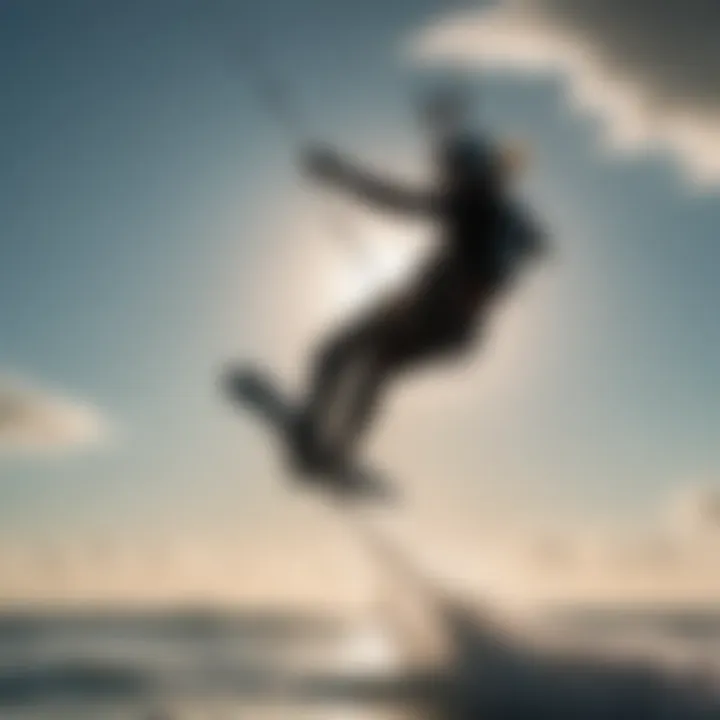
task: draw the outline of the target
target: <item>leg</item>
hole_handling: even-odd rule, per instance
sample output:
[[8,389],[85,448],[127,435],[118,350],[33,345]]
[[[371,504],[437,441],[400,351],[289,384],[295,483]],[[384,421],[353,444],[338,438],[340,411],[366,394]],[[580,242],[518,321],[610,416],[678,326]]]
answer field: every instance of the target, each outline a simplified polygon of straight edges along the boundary
[[383,333],[378,333],[366,342],[358,343],[345,366],[340,390],[336,399],[340,407],[340,419],[331,424],[332,437],[331,444],[338,458],[351,458],[358,444],[371,425],[381,406],[382,400],[390,382],[400,374],[427,363],[455,358],[465,352],[471,346],[469,334],[448,332],[446,328],[421,327],[417,329],[409,328],[405,322],[387,323]]
[[328,459],[351,456],[363,432],[367,430],[379,406],[381,398],[389,380],[400,370],[406,370],[419,363],[458,353],[468,345],[467,324],[457,319],[452,312],[447,312],[443,295],[423,291],[414,296],[406,297],[401,304],[395,302],[385,303],[350,329],[332,338],[321,350],[315,365],[313,380],[297,435],[296,455],[307,466],[322,464]]
[[422,351],[417,345],[418,328],[426,323],[428,312],[433,306],[432,299],[427,303],[428,296],[437,295],[432,289],[443,286],[440,281],[445,277],[441,267],[434,262],[407,292],[385,298],[351,330],[332,340],[321,352],[307,414],[316,432],[321,418],[327,419],[334,405],[341,404],[342,416],[339,425],[334,428],[334,445],[340,454],[350,454],[377,411],[383,389],[394,369]]
[[312,375],[305,405],[300,415],[295,440],[295,455],[300,464],[310,468],[324,461],[329,444],[328,433],[336,434],[337,427],[334,422],[336,412],[342,410],[342,400],[347,386],[352,380],[359,361],[376,343],[376,321],[372,318],[363,320],[333,336],[324,343],[317,354],[311,371]]
[[340,428],[339,436],[335,441],[341,456],[350,456],[376,416],[389,383],[399,375],[421,365],[455,359],[465,354],[472,345],[472,336],[467,327],[450,330],[445,322],[438,325],[418,323],[408,328],[409,319],[403,317],[403,322],[389,324],[379,343],[369,343],[358,348],[351,365],[352,385],[350,397],[345,401],[344,420]]
[[375,348],[365,348],[356,360],[352,369],[351,387],[346,389],[350,396],[345,398],[344,412],[336,432],[333,444],[339,457],[346,458],[352,457],[363,435],[369,428],[380,407],[382,397],[393,374],[393,367],[388,355]]

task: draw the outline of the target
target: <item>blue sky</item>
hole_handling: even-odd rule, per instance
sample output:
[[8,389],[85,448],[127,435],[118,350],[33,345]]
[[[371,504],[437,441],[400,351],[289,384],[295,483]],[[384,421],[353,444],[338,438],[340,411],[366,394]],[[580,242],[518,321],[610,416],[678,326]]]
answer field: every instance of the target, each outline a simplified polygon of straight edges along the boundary
[[[187,0],[6,2],[0,10],[0,61],[6,81],[0,125],[0,213],[4,219],[0,271],[0,367],[93,403],[110,420],[115,436],[110,446],[64,456],[0,457],[0,521],[6,534],[61,533],[78,528],[154,526],[276,528],[294,513],[261,431],[226,407],[213,382],[228,358],[258,357],[290,375],[337,302],[317,289],[348,274],[348,260],[329,237],[294,170],[288,140],[257,104],[231,54],[236,37],[260,39],[276,72],[290,83],[313,131],[399,173],[414,173],[422,147],[407,100],[421,76],[400,63],[399,43],[432,18],[438,3],[413,0],[343,4],[313,0],[204,4]],[[489,131],[530,140],[536,159],[523,188],[552,231],[555,255],[518,295],[513,322],[496,319],[485,355],[479,352],[473,370],[452,380],[447,398],[425,377],[418,389],[400,393],[373,446],[378,459],[398,474],[409,496],[473,516],[496,498],[544,513],[633,517],[686,481],[712,479],[718,464],[720,330],[717,322],[720,204],[712,193],[701,195],[686,182],[669,154],[621,158],[602,149],[597,120],[570,112],[561,80],[482,74],[482,118]]]

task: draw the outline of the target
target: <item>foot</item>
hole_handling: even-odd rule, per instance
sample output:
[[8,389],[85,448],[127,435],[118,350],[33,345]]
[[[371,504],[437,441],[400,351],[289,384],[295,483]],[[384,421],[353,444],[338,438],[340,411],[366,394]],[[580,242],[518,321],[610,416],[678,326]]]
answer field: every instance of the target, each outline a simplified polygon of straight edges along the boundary
[[289,462],[295,471],[307,475],[317,474],[323,472],[326,463],[326,459],[317,441],[315,432],[312,423],[306,418],[301,416],[294,420],[289,432]]
[[294,472],[303,475],[303,481],[336,491],[343,496],[391,501],[396,497],[391,487],[381,475],[362,465],[352,453],[342,452],[339,448],[323,447],[317,440],[312,426],[303,419],[297,418],[290,434],[290,445],[289,462]]
[[253,366],[247,365],[245,366],[230,366],[225,373],[223,377],[223,381],[227,389],[234,397],[239,398],[244,402],[256,403],[264,401],[269,394],[270,383],[266,375]]
[[319,442],[313,427],[306,419],[299,418],[295,423],[291,433],[290,454],[290,461],[295,470],[319,480],[351,474],[353,465],[349,457],[333,448],[327,447]]
[[312,481],[323,485],[325,489],[332,491],[339,500],[352,502],[363,501],[390,503],[394,504],[398,499],[395,490],[382,474],[352,458],[337,457],[328,459],[328,463],[320,474],[313,476]]

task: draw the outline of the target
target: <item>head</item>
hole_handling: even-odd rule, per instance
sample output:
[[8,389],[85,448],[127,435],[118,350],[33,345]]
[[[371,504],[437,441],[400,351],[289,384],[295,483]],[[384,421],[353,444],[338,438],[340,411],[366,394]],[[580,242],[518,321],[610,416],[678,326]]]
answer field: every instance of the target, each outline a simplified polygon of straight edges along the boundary
[[438,159],[441,182],[450,187],[482,187],[486,189],[493,187],[499,191],[508,190],[515,185],[524,174],[529,164],[529,152],[526,146],[516,142],[500,142],[490,144],[469,134],[457,136],[439,148]]
[[472,88],[456,80],[426,93],[418,104],[418,113],[422,124],[427,131],[440,163],[441,171],[445,178],[464,184],[471,183],[493,176],[505,187],[507,183],[513,183],[524,174],[529,164],[530,154],[526,145],[516,142],[501,142],[492,146],[487,144],[489,139],[477,136],[472,127],[476,101]]

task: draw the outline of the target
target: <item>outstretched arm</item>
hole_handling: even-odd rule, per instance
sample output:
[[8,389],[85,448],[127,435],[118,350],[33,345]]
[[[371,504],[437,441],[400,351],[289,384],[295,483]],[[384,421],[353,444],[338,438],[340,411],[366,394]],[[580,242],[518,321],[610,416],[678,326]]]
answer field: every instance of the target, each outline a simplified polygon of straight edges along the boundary
[[362,201],[387,210],[406,213],[431,214],[435,213],[438,205],[438,200],[435,193],[404,187],[382,178],[377,177],[372,173],[358,167],[331,151],[313,149],[306,153],[304,160],[305,170],[311,177],[330,184],[352,194]]

